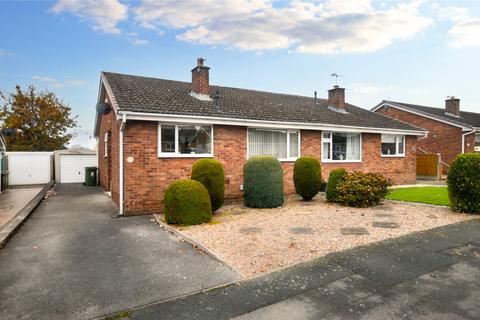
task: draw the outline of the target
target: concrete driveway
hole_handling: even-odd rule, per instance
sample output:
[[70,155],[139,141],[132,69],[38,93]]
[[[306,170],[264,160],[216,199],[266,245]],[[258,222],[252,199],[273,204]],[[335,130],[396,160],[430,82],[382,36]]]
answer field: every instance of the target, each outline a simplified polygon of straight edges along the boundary
[[26,223],[0,252],[0,319],[82,319],[95,317],[163,300],[180,295],[231,282],[237,279],[238,275],[228,268],[204,254],[198,252],[189,245],[179,241],[150,221],[151,217],[145,216],[111,219],[116,210],[110,199],[97,187],[86,187],[76,184],[56,186],[57,195],[42,202]]

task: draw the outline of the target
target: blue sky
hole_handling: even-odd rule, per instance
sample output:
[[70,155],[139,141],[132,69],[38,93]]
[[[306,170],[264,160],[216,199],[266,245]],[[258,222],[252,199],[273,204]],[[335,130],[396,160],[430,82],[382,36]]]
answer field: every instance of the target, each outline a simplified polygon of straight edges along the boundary
[[186,81],[190,81],[190,70],[199,56],[204,57],[211,68],[210,79],[215,84],[313,96],[314,89],[323,97],[334,82],[329,75],[333,72],[343,75],[338,84],[345,87],[348,102],[369,109],[383,99],[389,99],[442,107],[445,97],[451,95],[461,98],[461,109],[480,112],[480,1],[371,1],[367,0],[287,1],[248,0],[222,1],[194,0],[186,1],[128,1],[112,0],[4,1],[0,3],[0,87],[0,91],[11,92],[16,84],[24,86],[31,84],[52,90],[72,106],[74,114],[79,115],[80,136],[86,136],[93,129],[99,77],[102,70]]

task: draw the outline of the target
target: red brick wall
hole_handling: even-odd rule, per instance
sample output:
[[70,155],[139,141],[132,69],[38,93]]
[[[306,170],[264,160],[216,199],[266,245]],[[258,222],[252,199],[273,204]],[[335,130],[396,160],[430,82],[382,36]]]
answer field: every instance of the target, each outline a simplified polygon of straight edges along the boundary
[[[462,150],[462,129],[460,128],[425,117],[394,108],[391,107],[387,108],[383,107],[375,111],[388,116],[420,127],[429,130],[428,137],[423,139],[419,137],[418,143],[418,147],[426,151],[426,152],[435,154],[440,153],[443,162],[450,164]],[[471,146],[466,148],[466,151],[471,149],[472,152],[473,150],[474,143],[472,143],[474,134],[467,136],[466,141]]]
[[[112,192],[112,198],[117,205],[119,204],[119,131],[120,121],[116,119],[115,113],[112,109],[108,114],[101,116],[98,140],[98,152],[99,182],[101,187],[106,191],[110,191]],[[106,132],[110,132],[110,139],[108,143],[110,149],[107,157],[104,157],[105,153],[104,146],[104,137]],[[111,178],[111,190],[110,189],[110,184],[108,180],[109,175]],[[109,161],[111,162],[110,171],[110,175],[108,166]],[[108,96],[106,101],[110,102]]]
[[[125,181],[125,214],[140,214],[161,212],[163,205],[162,201],[164,192],[170,183],[177,179],[190,177],[191,166],[199,158],[159,158],[157,154],[157,145],[158,123],[147,121],[127,121],[124,137]],[[408,137],[406,143],[407,156],[402,158],[381,158],[380,153],[380,134],[363,134],[363,163],[322,164],[323,179],[328,179],[329,171],[337,167],[344,167],[349,170],[372,171],[384,174],[390,178],[396,183],[413,183],[416,178],[416,137]],[[247,128],[239,126],[226,126],[214,125],[214,157],[224,164],[226,183],[226,198],[241,198],[240,186],[243,182],[243,165],[246,161],[247,147],[246,142]],[[321,158],[321,131],[301,131],[302,155],[310,155]],[[294,193],[293,178],[293,162],[282,162],[285,179],[285,193],[290,194]],[[129,157],[133,157],[133,162],[125,161]]]

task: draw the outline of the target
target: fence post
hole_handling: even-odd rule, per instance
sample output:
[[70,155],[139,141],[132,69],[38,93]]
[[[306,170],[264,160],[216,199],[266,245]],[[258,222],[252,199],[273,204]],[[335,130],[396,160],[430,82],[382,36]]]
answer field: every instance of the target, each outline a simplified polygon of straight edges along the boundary
[[442,179],[442,169],[441,154],[439,153],[437,153],[437,180],[441,181]]

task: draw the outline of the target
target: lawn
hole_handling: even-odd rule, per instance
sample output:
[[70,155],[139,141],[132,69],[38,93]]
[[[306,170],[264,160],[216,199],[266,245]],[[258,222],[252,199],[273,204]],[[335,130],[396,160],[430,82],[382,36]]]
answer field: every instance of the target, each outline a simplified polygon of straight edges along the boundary
[[393,189],[387,197],[387,199],[404,201],[411,202],[416,202],[437,205],[443,205],[448,206],[449,204],[448,192],[446,187],[413,187],[409,188],[405,188]]

